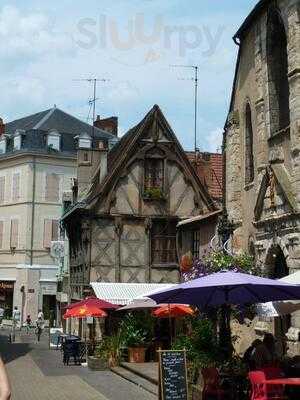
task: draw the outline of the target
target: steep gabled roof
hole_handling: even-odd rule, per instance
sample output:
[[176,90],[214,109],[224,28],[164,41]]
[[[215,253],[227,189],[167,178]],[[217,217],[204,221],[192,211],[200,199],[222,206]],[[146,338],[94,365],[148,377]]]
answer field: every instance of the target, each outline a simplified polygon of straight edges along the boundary
[[101,185],[98,184],[97,171],[94,177],[94,181],[91,190],[86,199],[86,204],[90,206],[101,195],[105,193],[112,188],[112,184],[118,177],[125,161],[128,159],[128,156],[139,138],[145,133],[145,128],[151,124],[155,118],[156,118],[172,138],[177,147],[181,161],[189,172],[200,189],[202,199],[209,210],[215,210],[216,208],[213,201],[201,182],[197,174],[188,159],[175,134],[168,123],[158,105],[154,105],[152,109],[147,114],[142,121],[133,128],[128,131],[114,147],[110,152],[108,156],[108,173]]
[[30,115],[26,117],[9,122],[5,126],[5,133],[12,134],[18,129],[26,130],[31,130],[48,131],[52,129],[56,129],[60,132],[66,133],[74,135],[78,135],[84,132],[88,133],[90,136],[94,132],[95,136],[105,139],[117,141],[116,140],[115,136],[98,128],[91,125],[75,117],[56,107]]
[[246,18],[243,23],[233,37],[233,40],[236,41],[236,39],[242,39],[243,36],[248,29],[252,24],[253,22],[257,17],[265,8],[267,6],[271,3],[271,0],[260,0]]

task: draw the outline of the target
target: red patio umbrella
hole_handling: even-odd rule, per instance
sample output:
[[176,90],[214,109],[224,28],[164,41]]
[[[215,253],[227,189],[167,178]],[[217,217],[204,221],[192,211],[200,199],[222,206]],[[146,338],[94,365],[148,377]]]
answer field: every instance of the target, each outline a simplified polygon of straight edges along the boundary
[[111,309],[111,310],[119,308],[119,306],[111,303],[104,300],[99,299],[95,297],[88,297],[84,299],[75,303],[70,304],[66,306],[67,309],[71,309],[75,307],[82,306],[89,306],[87,307],[93,306],[97,307],[103,310],[106,309]]
[[94,317],[106,317],[107,313],[103,310],[96,306],[90,305],[80,305],[67,309],[67,310],[63,317],[65,319],[73,317],[79,318]]
[[181,317],[189,315],[193,315],[195,313],[193,309],[190,306],[181,304],[168,304],[170,305],[165,305],[160,307],[155,310],[152,311],[152,315],[158,318],[174,318]]

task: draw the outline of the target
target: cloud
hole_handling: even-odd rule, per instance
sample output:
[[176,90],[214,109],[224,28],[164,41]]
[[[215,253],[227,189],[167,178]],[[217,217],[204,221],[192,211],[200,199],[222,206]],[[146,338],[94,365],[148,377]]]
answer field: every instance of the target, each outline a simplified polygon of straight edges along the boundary
[[214,152],[218,151],[219,152],[220,152],[222,144],[222,141],[223,129],[219,128],[217,128],[209,132],[207,136],[204,137],[205,145],[205,151]]
[[54,30],[54,24],[50,21],[49,17],[41,13],[36,12],[32,13],[24,12],[13,6],[4,6],[0,11],[0,56],[5,57],[6,63],[10,61],[18,59],[26,62],[46,54],[49,56],[54,53],[62,57],[68,55],[75,49],[72,41],[71,36],[61,31]]

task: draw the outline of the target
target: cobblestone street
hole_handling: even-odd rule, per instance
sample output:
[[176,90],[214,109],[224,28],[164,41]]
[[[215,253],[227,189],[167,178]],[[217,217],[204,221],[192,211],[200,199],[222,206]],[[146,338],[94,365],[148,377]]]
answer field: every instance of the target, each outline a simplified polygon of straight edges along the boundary
[[8,332],[4,331],[0,331],[0,347],[1,353],[6,365],[12,386],[12,400],[111,400],[123,400],[127,399],[134,400],[154,400],[156,397],[109,371],[102,372],[90,371],[86,367],[76,366],[64,366],[62,360],[60,351],[53,350],[49,350],[48,345],[48,337],[46,333],[40,343],[36,344],[33,336],[24,333],[16,335],[16,343],[10,344],[8,340]]

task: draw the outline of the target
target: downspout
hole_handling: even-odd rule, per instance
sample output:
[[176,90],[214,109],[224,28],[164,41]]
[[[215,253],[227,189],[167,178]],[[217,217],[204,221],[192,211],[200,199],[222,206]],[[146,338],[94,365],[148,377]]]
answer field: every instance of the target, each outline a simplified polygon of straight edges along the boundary
[[33,156],[33,178],[32,193],[31,210],[32,208],[31,223],[31,237],[30,256],[30,264],[32,267],[33,261],[33,254],[34,234],[34,229],[35,209],[35,203],[36,183],[36,158],[37,157]]

